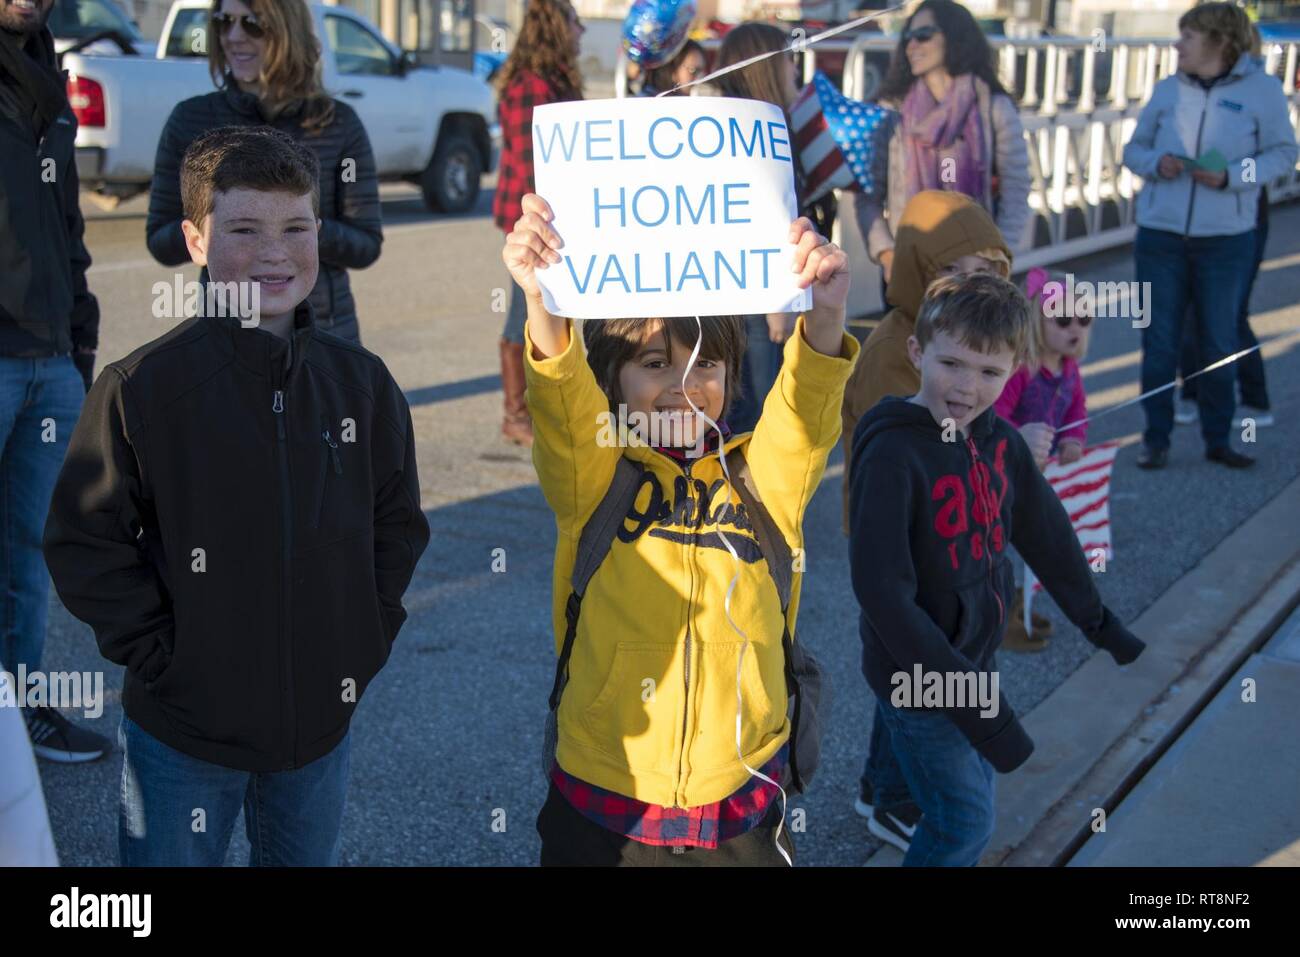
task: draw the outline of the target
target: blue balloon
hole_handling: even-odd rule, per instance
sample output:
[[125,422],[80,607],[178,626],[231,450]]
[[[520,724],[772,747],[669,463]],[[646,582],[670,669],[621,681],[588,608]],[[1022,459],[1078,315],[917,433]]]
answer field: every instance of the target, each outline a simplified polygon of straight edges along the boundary
[[696,15],[696,0],[634,0],[622,27],[622,41],[628,58],[644,68],[652,69],[670,61],[685,44],[690,25]]

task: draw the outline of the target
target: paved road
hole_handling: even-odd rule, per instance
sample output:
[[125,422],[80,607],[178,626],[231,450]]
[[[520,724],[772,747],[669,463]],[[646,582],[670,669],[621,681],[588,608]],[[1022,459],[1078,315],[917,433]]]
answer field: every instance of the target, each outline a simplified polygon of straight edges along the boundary
[[[453,219],[426,216],[412,192],[387,194],[385,249],[377,266],[353,276],[365,344],[384,358],[412,402],[424,503],[433,537],[405,601],[411,613],[387,667],[370,688],[354,722],[353,768],[342,855],[346,864],[532,864],[540,847],[533,823],[545,791],[540,772],[541,725],[553,667],[548,603],[554,530],[525,453],[499,440],[496,343],[503,317],[491,311],[495,292],[507,284],[486,196],[474,215]],[[1300,205],[1277,208],[1266,263],[1253,299],[1257,332],[1264,341],[1278,425],[1258,432],[1258,468],[1235,475],[1202,461],[1196,429],[1178,429],[1170,469],[1153,475],[1136,470],[1132,447],[1121,452],[1112,489],[1116,559],[1099,583],[1107,603],[1128,621],[1300,472],[1300,227]],[[838,455],[806,518],[810,558],[799,629],[833,673],[836,695],[821,775],[806,800],[806,832],[796,836],[801,864],[858,865],[877,845],[850,807],[865,746],[870,700],[859,671],[859,644],[839,514]],[[166,331],[150,312],[152,283],[175,276],[149,259],[143,241],[142,201],[137,200],[108,216],[91,211],[87,239],[96,263],[89,278],[103,308],[102,358],[109,361]],[[60,856],[68,864],[114,864],[120,753],[78,768],[41,765]],[[1042,656],[1001,656],[1003,686],[1019,711],[1026,712],[1089,656],[1091,647],[1052,610],[1059,635]],[[1139,335],[1124,319],[1099,320],[1085,372],[1094,413],[1136,394]],[[102,668],[90,631],[58,607],[53,615],[44,667],[53,670]],[[1068,265],[1079,279],[1131,280],[1131,250],[1124,249]],[[1140,410],[1130,408],[1096,422],[1092,438],[1135,440],[1143,424]],[[113,691],[97,730],[115,736],[121,671],[109,665],[105,682]],[[491,572],[491,552],[506,548],[506,573]],[[248,859],[242,836],[232,848],[231,863]]]

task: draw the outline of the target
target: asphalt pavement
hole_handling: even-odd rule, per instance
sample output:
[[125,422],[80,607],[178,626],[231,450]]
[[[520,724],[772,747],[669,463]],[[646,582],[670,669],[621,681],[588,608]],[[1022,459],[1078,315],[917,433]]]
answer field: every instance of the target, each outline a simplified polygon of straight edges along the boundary
[[[352,275],[364,344],[385,359],[412,404],[424,505],[433,537],[405,599],[410,615],[387,666],[368,690],[353,725],[352,775],[344,827],[344,864],[530,865],[538,860],[539,842],[533,823],[546,791],[541,771],[542,726],[554,663],[549,620],[553,522],[535,482],[528,453],[501,441],[496,345],[508,283],[486,192],[473,215],[452,218],[427,215],[411,190],[385,191],[386,245],[377,265]],[[1260,459],[1254,470],[1233,473],[1204,461],[1196,427],[1178,427],[1168,470],[1149,474],[1134,466],[1143,414],[1134,406],[1095,422],[1089,440],[1124,440],[1111,485],[1115,559],[1098,580],[1105,602],[1129,622],[1300,472],[1300,222],[1300,204],[1276,206],[1266,261],[1253,297],[1254,327],[1263,343],[1277,425],[1259,429],[1248,450]],[[791,803],[805,809],[803,831],[794,834],[801,864],[860,865],[879,845],[851,809],[867,741],[871,700],[859,670],[860,645],[840,518],[839,452],[805,518],[809,557],[798,629],[830,671],[836,693],[819,776],[810,794]],[[164,333],[169,324],[151,317],[152,285],[177,273],[153,263],[145,249],[142,199],[106,214],[87,206],[92,286],[103,312],[100,359],[107,362]],[[58,849],[64,864],[114,864],[121,755],[82,766],[40,765]],[[1038,656],[999,655],[1003,687],[1019,713],[1030,711],[1094,652],[1045,597],[1040,605],[1058,624],[1050,649]],[[1128,319],[1099,319],[1084,372],[1094,415],[1137,394],[1140,338]],[[47,670],[104,670],[109,703],[91,727],[116,739],[121,671],[99,658],[89,629],[69,616],[54,599],[44,665]],[[1083,280],[1132,280],[1131,247],[1061,265]],[[229,863],[245,863],[248,848],[240,833],[232,847]],[[505,548],[506,570],[492,571],[493,550]],[[1088,714],[1079,714],[1079,734],[1088,734]]]

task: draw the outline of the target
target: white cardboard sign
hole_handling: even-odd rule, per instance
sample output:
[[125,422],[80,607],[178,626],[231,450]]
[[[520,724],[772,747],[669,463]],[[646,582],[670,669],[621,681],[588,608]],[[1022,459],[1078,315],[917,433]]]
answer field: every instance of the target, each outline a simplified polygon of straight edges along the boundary
[[799,290],[792,268],[794,247],[788,240],[790,223],[797,217],[790,136],[782,110],[762,101],[708,97],[662,97],[568,102],[538,107],[533,114],[533,155],[536,190],[554,209],[553,226],[563,240],[562,261],[536,272],[550,313],[579,319],[758,314],[805,311],[812,307],[810,290]]

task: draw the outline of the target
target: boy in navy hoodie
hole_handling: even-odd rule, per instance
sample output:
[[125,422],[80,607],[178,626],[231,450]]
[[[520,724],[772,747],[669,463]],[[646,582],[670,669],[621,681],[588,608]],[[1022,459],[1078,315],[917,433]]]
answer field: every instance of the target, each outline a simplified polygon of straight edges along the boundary
[[1132,662],[1145,646],[1103,605],[1065,508],[1036,466],[1022,436],[991,409],[1010,374],[1027,356],[1031,317],[1020,290],[1001,277],[981,274],[940,278],[929,287],[908,343],[910,359],[921,371],[921,392],[909,398],[885,397],[860,420],[854,435],[850,514],[851,577],[861,611],[864,674],[877,700],[876,720],[884,722],[896,761],[921,812],[903,864],[975,866],[994,832],[994,772],[1009,773],[1027,760],[1034,747],[998,686],[994,653],[1003,636],[1015,589],[1007,548],[1014,545],[1070,620],[1120,664]]

